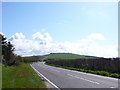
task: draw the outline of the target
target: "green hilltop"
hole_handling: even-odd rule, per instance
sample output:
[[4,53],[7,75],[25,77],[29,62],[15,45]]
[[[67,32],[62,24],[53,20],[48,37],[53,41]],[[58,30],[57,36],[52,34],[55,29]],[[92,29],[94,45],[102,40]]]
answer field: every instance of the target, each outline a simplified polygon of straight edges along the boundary
[[98,58],[95,56],[91,56],[85,55],[81,55],[70,53],[51,53],[49,54],[48,54],[46,59],[74,59],[87,58]]

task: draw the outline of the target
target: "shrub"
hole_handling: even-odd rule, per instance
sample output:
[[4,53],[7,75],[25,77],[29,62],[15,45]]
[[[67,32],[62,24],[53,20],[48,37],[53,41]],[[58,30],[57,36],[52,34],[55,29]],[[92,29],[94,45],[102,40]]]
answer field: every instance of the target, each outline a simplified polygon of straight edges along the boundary
[[109,76],[110,73],[109,73],[105,71],[97,71],[97,74],[104,76]]
[[110,74],[110,77],[120,78],[120,75],[116,73],[112,73],[114,74]]

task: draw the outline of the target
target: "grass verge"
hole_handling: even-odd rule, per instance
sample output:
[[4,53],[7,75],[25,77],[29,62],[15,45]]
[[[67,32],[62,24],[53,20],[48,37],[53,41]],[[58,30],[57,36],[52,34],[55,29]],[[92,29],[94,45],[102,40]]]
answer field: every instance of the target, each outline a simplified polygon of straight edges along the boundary
[[105,71],[95,71],[82,69],[69,67],[61,66],[52,64],[44,63],[47,65],[58,67],[67,69],[79,71],[88,73],[95,74],[103,76],[111,77],[116,78],[120,78],[120,74],[116,73],[112,73]]
[[6,66],[2,65],[2,88],[46,88],[45,84],[44,83],[42,79],[41,81],[41,79],[33,69],[31,68],[30,63],[22,63],[21,65],[15,66]]
[[0,62],[0,90],[2,89],[2,64]]

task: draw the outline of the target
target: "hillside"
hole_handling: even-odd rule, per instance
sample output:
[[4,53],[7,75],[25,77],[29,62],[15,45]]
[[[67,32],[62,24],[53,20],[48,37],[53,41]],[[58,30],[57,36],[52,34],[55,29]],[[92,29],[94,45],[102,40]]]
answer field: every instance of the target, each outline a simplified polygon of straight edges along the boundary
[[87,58],[98,58],[94,56],[82,55],[75,54],[69,53],[51,53],[46,56],[49,56],[45,59],[74,59]]

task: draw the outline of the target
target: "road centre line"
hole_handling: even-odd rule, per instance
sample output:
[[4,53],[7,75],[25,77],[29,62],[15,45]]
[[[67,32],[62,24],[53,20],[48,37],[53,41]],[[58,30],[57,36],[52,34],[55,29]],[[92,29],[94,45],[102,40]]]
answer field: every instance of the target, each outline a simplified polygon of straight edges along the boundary
[[61,72],[60,71],[52,69],[50,69],[57,72]]
[[82,80],[86,81],[97,84],[101,84],[100,83],[90,80],[83,78],[76,76],[70,74],[66,74],[72,77],[81,79]]
[[117,88],[115,87],[109,87],[112,88]]

